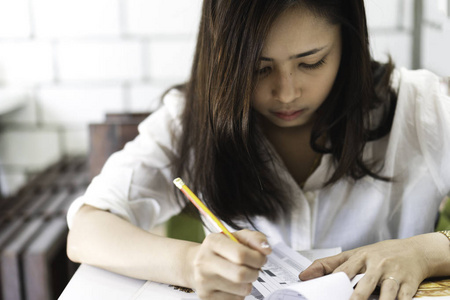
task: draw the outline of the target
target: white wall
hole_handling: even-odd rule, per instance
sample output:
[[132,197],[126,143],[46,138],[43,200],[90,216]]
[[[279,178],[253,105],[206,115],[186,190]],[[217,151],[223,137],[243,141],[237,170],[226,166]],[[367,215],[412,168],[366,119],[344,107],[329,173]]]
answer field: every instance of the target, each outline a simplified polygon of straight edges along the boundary
[[[171,85],[185,80],[190,68],[202,0],[0,0],[0,105],[10,99],[26,103],[20,108],[0,116],[0,178],[2,194],[6,195],[14,192],[27,181],[29,175],[42,169],[66,155],[85,154],[88,150],[87,127],[89,123],[102,121],[105,112],[146,111],[152,110],[161,92]],[[386,53],[390,52],[398,66],[411,67],[412,24],[413,0],[366,0],[373,53],[376,58],[386,61]],[[432,46],[427,39],[434,39],[433,43],[443,43],[437,28],[425,28],[427,44],[424,48],[424,64],[442,75],[449,70],[447,55],[450,51]],[[432,16],[436,13],[427,8],[427,14]],[[426,4],[431,7],[436,0],[430,0]]]
[[370,42],[373,56],[378,60],[383,61],[387,61],[389,53],[397,66],[411,68],[412,66],[412,54],[411,50],[412,46],[413,30],[413,0],[365,0],[366,11],[369,28]]
[[421,51],[422,51],[422,64],[425,68],[429,69],[442,76],[450,76],[450,0],[424,0],[424,5],[423,26],[422,31],[423,39]]

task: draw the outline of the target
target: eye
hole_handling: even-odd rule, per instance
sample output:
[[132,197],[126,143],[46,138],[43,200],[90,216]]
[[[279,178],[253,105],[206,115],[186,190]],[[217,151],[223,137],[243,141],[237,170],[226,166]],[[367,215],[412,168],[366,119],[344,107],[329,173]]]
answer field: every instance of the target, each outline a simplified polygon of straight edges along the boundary
[[312,64],[307,64],[303,63],[299,64],[299,67],[302,67],[307,69],[312,70],[320,68],[324,63],[325,65],[325,61],[326,60],[322,59],[316,63]]
[[257,71],[258,75],[260,76],[264,76],[268,75],[271,71],[271,67],[267,67],[269,66],[262,68],[258,70]]

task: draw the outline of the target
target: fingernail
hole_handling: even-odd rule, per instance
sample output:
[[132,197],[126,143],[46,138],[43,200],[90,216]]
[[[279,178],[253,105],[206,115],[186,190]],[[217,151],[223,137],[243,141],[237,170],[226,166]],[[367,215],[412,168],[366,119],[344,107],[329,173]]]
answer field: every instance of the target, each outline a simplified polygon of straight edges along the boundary
[[267,241],[263,241],[265,242],[262,242],[260,246],[261,246],[261,248],[265,249],[270,248],[270,246],[268,242]]

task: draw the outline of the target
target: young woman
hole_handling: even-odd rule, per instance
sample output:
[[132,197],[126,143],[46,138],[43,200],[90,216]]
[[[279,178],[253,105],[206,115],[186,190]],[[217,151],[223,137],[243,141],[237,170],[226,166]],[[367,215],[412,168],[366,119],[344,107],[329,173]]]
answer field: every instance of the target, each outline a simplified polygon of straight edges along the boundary
[[[180,285],[194,288],[202,299],[244,299],[271,249],[267,244],[283,241],[296,250],[342,246],[345,251],[339,255],[317,261],[299,276],[304,280],[343,270],[351,277],[358,273],[366,274],[355,290],[352,299],[367,299],[377,286],[381,286],[381,299],[411,299],[421,281],[430,276],[450,275],[450,241],[443,233],[432,233],[440,201],[450,190],[450,99],[439,91],[439,79],[429,72],[400,70],[371,60],[363,0],[205,0],[190,81],[165,95],[163,106],[140,125],[140,135],[122,151],[113,155],[82,197],[74,202],[68,214],[69,227],[68,254],[72,260],[90,264],[133,277]],[[238,231],[234,233],[241,244],[235,243],[221,234],[209,234],[201,244],[175,240],[150,234],[147,230],[179,212],[186,203],[171,181],[180,175],[219,218]]]

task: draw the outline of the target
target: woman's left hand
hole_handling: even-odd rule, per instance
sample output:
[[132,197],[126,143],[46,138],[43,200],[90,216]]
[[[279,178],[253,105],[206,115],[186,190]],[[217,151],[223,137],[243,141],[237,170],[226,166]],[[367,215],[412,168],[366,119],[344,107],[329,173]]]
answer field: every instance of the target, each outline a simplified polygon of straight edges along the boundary
[[302,280],[306,280],[337,272],[345,272],[351,278],[360,273],[365,273],[364,277],[358,283],[350,299],[368,299],[377,286],[381,286],[379,300],[397,299],[412,299],[420,283],[427,277],[445,275],[446,271],[439,267],[439,262],[445,266],[450,254],[448,242],[443,234],[433,233],[400,240],[388,240],[343,252],[337,255],[314,261],[315,262],[298,276]]

